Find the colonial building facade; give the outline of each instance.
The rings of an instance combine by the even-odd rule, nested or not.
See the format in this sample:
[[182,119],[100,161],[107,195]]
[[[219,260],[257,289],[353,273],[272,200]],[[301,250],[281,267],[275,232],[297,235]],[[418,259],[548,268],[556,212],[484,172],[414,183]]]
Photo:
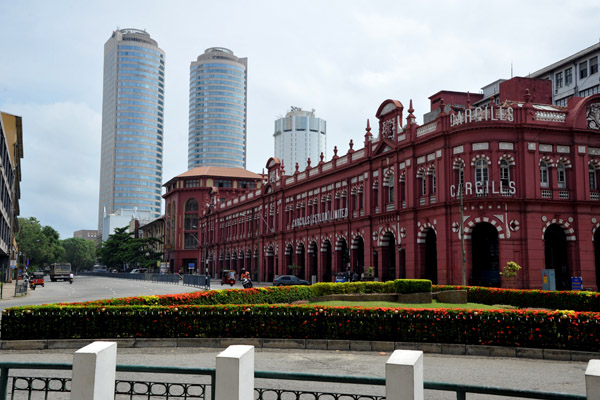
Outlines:
[[198,211],[199,220],[194,232],[204,250],[196,255],[214,277],[223,269],[249,269],[260,281],[270,281],[277,275],[293,273],[307,280],[331,281],[336,272],[349,270],[360,274],[373,266],[376,279],[425,278],[440,284],[505,285],[499,272],[508,261],[515,261],[523,267],[513,285],[526,288],[542,288],[544,268],[555,270],[557,289],[570,289],[571,277],[582,277],[584,287],[596,289],[600,286],[600,95],[571,99],[565,107],[551,105],[551,82],[520,78],[515,78],[499,84],[499,91],[490,97],[457,92],[440,92],[431,97],[430,123],[418,126],[411,103],[405,118],[403,104],[396,100],[385,100],[377,111],[378,129],[374,134],[368,121],[362,149],[355,149],[352,139],[347,154],[337,154],[327,163],[323,159],[287,176],[278,159],[272,157],[267,163],[267,180],[260,188],[222,202],[217,188],[209,190],[210,206]]

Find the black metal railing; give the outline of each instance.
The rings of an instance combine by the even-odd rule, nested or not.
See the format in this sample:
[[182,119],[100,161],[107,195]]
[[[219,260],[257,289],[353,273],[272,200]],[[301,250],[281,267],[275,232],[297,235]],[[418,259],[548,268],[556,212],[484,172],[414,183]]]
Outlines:
[[[133,399],[142,397],[148,399],[166,398],[171,399],[215,399],[215,390],[216,369],[206,368],[171,367],[129,365],[117,364],[116,371],[120,373],[153,374],[160,377],[161,381],[146,381],[134,379],[116,379],[115,390],[116,399]],[[328,383],[325,387],[330,388],[332,383],[351,385],[347,391],[352,392],[356,388],[361,391],[368,391],[368,387],[384,387],[386,383],[384,378],[349,376],[335,376],[315,374],[261,371],[255,371],[254,377],[262,381],[284,381],[281,387],[255,388],[255,394],[259,400],[282,399],[298,400],[307,398],[314,399],[362,400],[385,400],[385,395],[373,393],[369,394],[343,393],[329,391],[320,391],[315,382]],[[9,392],[12,400],[19,391],[25,394],[31,400],[34,393],[43,393],[43,398],[48,399],[50,393],[68,393],[71,389],[71,377],[9,376],[11,370],[26,370],[39,372],[40,370],[69,371],[73,369],[71,364],[62,363],[2,362],[0,366],[0,400],[6,400]],[[424,381],[424,390],[430,390],[455,392],[457,400],[466,400],[466,393],[473,393],[518,398],[562,400],[585,400],[586,396],[582,395],[469,385]],[[206,376],[206,382],[185,382],[163,381],[167,375],[181,380],[182,375]],[[310,382],[309,389],[291,389],[291,381]]]
[[183,283],[184,285],[197,287],[204,288],[205,290],[209,290],[210,288],[210,276],[204,275],[189,275],[189,274],[183,276]]
[[[115,384],[115,399],[130,399],[139,398],[154,399],[163,398],[188,400],[201,399],[214,400],[215,369],[201,368],[128,365],[116,364],[116,371],[120,373],[139,373],[159,375],[163,379],[166,374],[180,379],[181,375],[191,375],[204,376],[208,378],[206,383],[196,383],[169,381],[150,381],[127,379],[116,379]],[[51,399],[50,393],[71,393],[71,377],[10,376],[10,370],[37,370],[72,371],[72,364],[60,363],[44,363],[22,362],[18,363],[2,362],[0,366],[0,400],[7,400],[10,392],[10,399],[14,399],[17,393],[24,393],[28,399],[33,399],[34,394],[38,393],[45,399]]]

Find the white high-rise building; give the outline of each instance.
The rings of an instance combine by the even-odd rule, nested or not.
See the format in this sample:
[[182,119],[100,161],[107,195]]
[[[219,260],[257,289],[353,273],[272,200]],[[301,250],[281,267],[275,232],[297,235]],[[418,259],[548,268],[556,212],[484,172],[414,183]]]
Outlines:
[[207,166],[241,168],[246,168],[246,132],[247,88],[247,58],[237,58],[230,49],[218,47],[208,49],[193,62],[190,67],[189,128],[188,155],[188,169]]
[[320,118],[315,117],[315,111],[304,111],[298,107],[292,107],[290,111],[282,118],[277,119],[275,123],[274,144],[274,155],[283,162],[285,169],[288,174],[294,172],[296,163],[298,163],[299,169],[302,172],[307,166],[307,160],[310,156],[311,162],[311,167],[317,165],[320,160],[320,153],[326,154],[326,121]]
[[146,31],[134,29],[121,29],[113,32],[104,47],[104,66],[101,158],[98,223],[99,231],[103,231],[104,216],[112,214],[121,209],[136,209],[142,212],[149,212],[152,219],[160,216],[162,200],[161,194],[162,184],[165,54]]

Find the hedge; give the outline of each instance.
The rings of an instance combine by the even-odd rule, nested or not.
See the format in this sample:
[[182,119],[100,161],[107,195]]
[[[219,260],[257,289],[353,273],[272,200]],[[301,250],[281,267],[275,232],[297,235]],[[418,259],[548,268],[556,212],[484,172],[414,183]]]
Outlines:
[[434,285],[432,291],[455,290],[467,290],[468,294],[468,301],[472,303],[491,305],[510,305],[522,308],[542,308],[554,310],[556,309],[567,310],[600,312],[600,293],[596,292],[582,291],[557,291],[535,290],[510,289],[483,287],[449,286],[450,285]]
[[262,304],[258,305],[112,306],[56,305],[19,307],[5,310],[3,314],[2,340],[26,339],[111,338],[150,337],[155,338],[196,337],[256,337],[265,338],[370,340],[408,342],[433,342],[596,351],[600,351],[600,313],[561,311],[430,309],[366,308]]
[[179,305],[186,304],[205,305],[228,304],[271,304],[290,303],[301,300],[306,300],[315,297],[333,294],[364,293],[407,293],[431,292],[432,285],[430,280],[419,280],[399,280],[384,282],[318,283],[310,286],[292,286],[243,289],[219,290],[182,294],[158,296],[145,296],[100,300],[82,303],[86,305]]

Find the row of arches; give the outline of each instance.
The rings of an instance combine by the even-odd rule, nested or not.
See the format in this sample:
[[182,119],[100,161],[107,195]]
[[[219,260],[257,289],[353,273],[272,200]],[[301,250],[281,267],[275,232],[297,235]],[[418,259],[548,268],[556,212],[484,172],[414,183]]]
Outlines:
[[[314,276],[317,281],[332,282],[337,272],[347,272],[360,275],[366,272],[365,266],[373,268],[374,278],[383,281],[406,277],[405,252],[402,247],[398,246],[393,232],[388,231],[381,236],[377,246],[372,249],[372,255],[365,254],[365,242],[361,236],[356,236],[349,244],[343,236],[334,241],[325,239],[319,243],[316,239],[307,242],[287,243],[283,249],[283,258],[278,258],[273,244],[266,246],[264,256],[258,265],[258,250],[235,251],[220,253],[218,257],[219,263],[239,271],[244,267],[254,272],[258,267],[262,270],[259,279],[270,282],[279,274],[291,274],[310,281]],[[491,223],[482,221],[474,225],[470,232],[467,256],[469,269],[468,284],[478,286],[501,286],[500,246],[498,229]],[[574,273],[572,266],[569,266],[569,238],[563,227],[556,223],[552,223],[545,229],[543,237],[544,247],[544,268],[555,270],[555,282],[557,290],[569,290],[571,286],[571,277]],[[439,278],[437,233],[433,227],[428,227],[420,235],[420,266],[415,268],[416,278],[430,279],[435,285]],[[596,285],[600,288],[600,228],[593,235],[595,257]],[[539,278],[528,277],[534,281]],[[212,255],[208,261],[213,261]]]

